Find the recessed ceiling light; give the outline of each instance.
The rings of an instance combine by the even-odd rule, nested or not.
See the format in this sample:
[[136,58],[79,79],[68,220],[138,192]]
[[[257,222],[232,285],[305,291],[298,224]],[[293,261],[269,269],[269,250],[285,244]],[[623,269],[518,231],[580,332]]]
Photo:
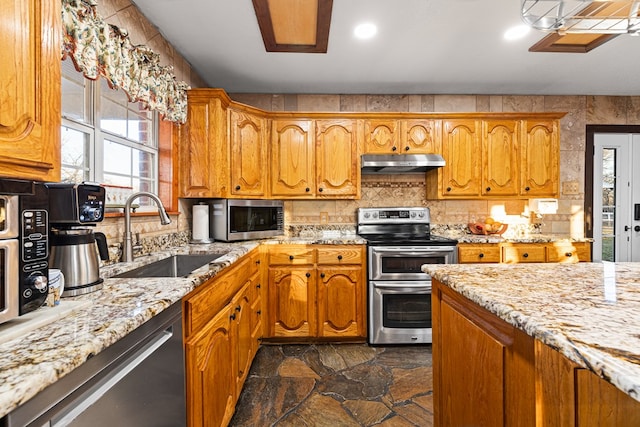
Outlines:
[[528,25],[521,25],[515,26],[507,30],[504,34],[504,38],[507,40],[517,40],[523,38],[529,32],[530,28]]
[[357,38],[362,39],[368,39],[373,37],[377,32],[377,28],[375,24],[371,23],[363,23],[356,26],[354,30],[354,34]]

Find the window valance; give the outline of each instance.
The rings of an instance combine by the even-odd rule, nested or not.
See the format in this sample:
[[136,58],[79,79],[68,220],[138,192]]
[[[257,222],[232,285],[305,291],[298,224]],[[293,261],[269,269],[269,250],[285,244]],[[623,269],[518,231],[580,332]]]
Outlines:
[[144,45],[133,45],[129,39],[127,31],[116,26],[106,23],[97,12],[95,0],[62,0],[63,43],[62,50],[63,57],[71,57],[77,69],[90,79],[94,80],[101,76],[106,79],[110,87],[122,89],[127,95],[131,102],[140,102],[148,109],[158,111],[167,120],[180,123],[186,122],[187,106],[187,95],[186,90],[190,88],[185,82],[176,80],[172,66],[160,66],[159,55]]

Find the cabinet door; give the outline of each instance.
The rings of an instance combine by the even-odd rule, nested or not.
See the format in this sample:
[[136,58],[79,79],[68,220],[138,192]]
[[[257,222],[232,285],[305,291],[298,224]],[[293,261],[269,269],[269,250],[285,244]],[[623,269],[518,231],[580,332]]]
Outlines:
[[313,140],[313,122],[309,120],[280,120],[273,120],[272,130],[271,173],[271,194],[275,197],[315,197],[315,156]]
[[317,332],[315,298],[316,293],[314,267],[310,266],[293,267],[279,266],[269,268],[269,300],[268,304],[269,328],[269,337],[314,337]]
[[232,306],[228,305],[198,332],[185,341],[186,391],[187,413],[188,426],[216,426],[227,425],[234,413],[236,397],[235,388],[234,361],[232,355],[231,321],[230,317]]
[[399,122],[397,120],[381,119],[368,119],[364,121],[364,131],[365,135],[364,154],[387,154],[398,153]]
[[251,282],[247,281],[243,287],[238,293],[231,304],[232,335],[234,343],[232,349],[236,359],[234,364],[235,372],[235,382],[236,398],[239,397],[243,384],[247,377],[253,358],[253,352],[254,346],[252,342],[252,332],[251,323],[252,319],[250,298],[251,292],[250,286]]
[[400,147],[402,152],[410,154],[421,154],[442,153],[437,135],[439,131],[440,122],[436,120],[427,120],[412,119],[401,121],[401,138]]
[[441,284],[433,279],[432,307],[433,311],[434,425],[447,426],[507,426],[530,427],[536,425],[535,414],[536,406],[535,393],[534,340],[497,317]]
[[0,116],[0,176],[6,176],[44,181],[60,181],[61,71],[60,49],[61,45],[61,3],[57,1],[15,0],[0,0],[2,19],[0,42]]
[[205,89],[188,90],[187,121],[181,128],[179,132],[180,158],[180,197],[227,197],[229,175],[227,133],[227,116],[226,107],[215,92],[211,92]]
[[483,180],[482,185],[482,196],[517,196],[519,189],[518,181],[519,177],[518,168],[518,148],[519,130],[518,121],[504,121],[492,120],[483,122],[482,150],[483,154],[482,173]]
[[231,186],[231,194],[244,197],[249,196],[258,197],[265,196],[267,188],[267,148],[265,142],[265,130],[264,119],[255,115],[245,112],[230,110],[230,138],[231,160],[230,164]]
[[317,292],[318,308],[318,337],[362,337],[366,336],[365,317],[364,276],[362,266],[318,266]]
[[480,195],[480,187],[481,183],[480,174],[481,163],[480,122],[473,120],[459,120],[443,120],[443,128],[442,151],[447,165],[440,169],[443,175],[442,184],[442,197],[475,197]]
[[558,122],[553,120],[539,122],[525,121],[521,146],[521,173],[520,194],[529,197],[557,197],[559,190],[559,141]]
[[251,302],[251,329],[252,353],[252,357],[256,355],[260,342],[264,335],[264,313],[266,312],[264,308],[266,297],[265,292],[266,288],[264,278],[266,275],[261,266],[265,264],[262,261],[262,249],[257,247],[256,252],[252,258],[253,274],[249,277],[251,294],[250,298]]
[[316,197],[329,197],[334,198],[339,197],[358,198],[360,193],[360,161],[358,153],[357,126],[356,120],[316,120],[316,148],[317,188]]

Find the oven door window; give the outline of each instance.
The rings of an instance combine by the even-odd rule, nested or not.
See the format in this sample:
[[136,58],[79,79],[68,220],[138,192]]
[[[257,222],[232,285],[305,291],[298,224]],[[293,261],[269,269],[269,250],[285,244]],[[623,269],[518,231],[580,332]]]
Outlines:
[[8,278],[6,261],[7,257],[7,249],[0,247],[0,312],[5,311],[8,307],[8,303],[7,299],[6,290],[8,283]]
[[381,258],[381,270],[383,274],[421,273],[422,273],[421,266],[425,264],[447,264],[446,255],[442,254],[430,254],[423,256],[387,256],[383,255]]
[[278,230],[278,208],[274,207],[258,207],[232,206],[230,209],[229,228],[232,233],[243,233],[255,231],[259,231]]
[[384,327],[389,328],[432,328],[431,313],[431,293],[428,294],[382,294],[382,300],[383,314],[382,318]]

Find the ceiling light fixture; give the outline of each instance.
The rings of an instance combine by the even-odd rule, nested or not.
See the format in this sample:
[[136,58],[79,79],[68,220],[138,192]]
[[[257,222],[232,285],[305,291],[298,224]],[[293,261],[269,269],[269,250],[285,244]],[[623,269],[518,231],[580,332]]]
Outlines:
[[549,32],[556,32],[560,34],[576,33],[591,34],[623,34],[628,33],[632,34],[640,31],[640,18],[639,14],[640,0],[603,0],[599,1],[589,0],[521,0],[521,16],[525,23],[538,30]]
[[375,24],[371,23],[363,23],[356,26],[354,30],[354,34],[357,38],[362,39],[369,39],[373,37],[377,32],[377,28]]
[[504,39],[511,41],[518,40],[522,38],[528,34],[531,28],[529,25],[521,25],[515,26],[507,30],[504,34]]

